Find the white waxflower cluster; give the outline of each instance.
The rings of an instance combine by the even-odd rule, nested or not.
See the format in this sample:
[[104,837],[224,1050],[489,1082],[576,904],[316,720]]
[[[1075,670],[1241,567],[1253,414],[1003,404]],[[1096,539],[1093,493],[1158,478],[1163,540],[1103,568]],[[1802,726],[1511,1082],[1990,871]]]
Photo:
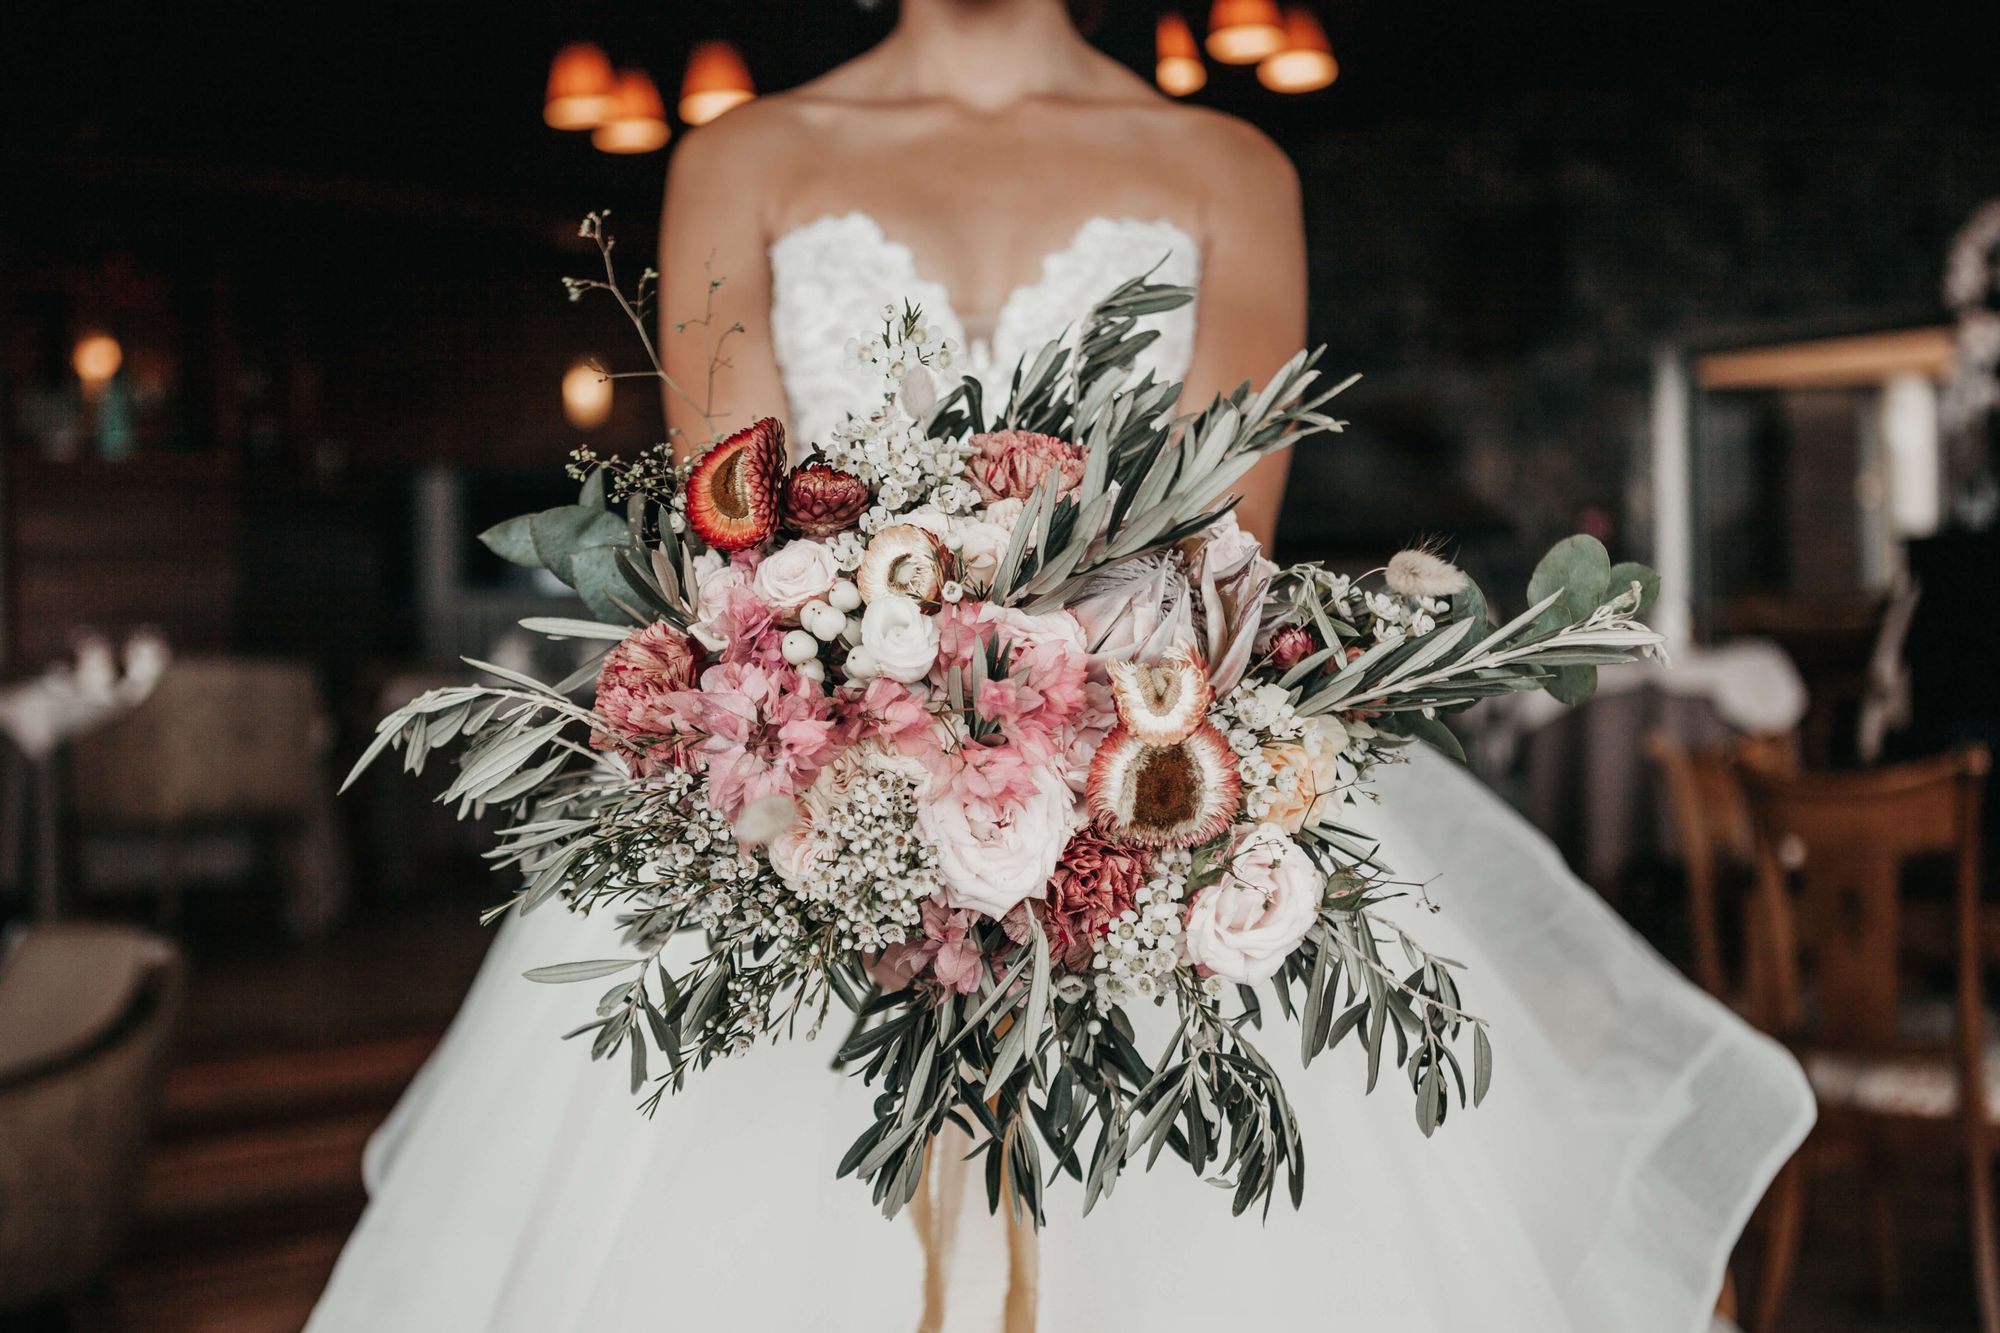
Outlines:
[[712,932],[769,939],[796,937],[803,929],[792,896],[761,862],[738,848],[730,823],[707,803],[704,782],[692,773],[673,769],[656,780],[660,797],[652,809],[655,819],[647,837],[634,844],[635,862],[622,879],[645,904],[688,909],[690,922]]
[[921,903],[943,892],[936,850],[917,828],[917,784],[910,776],[891,768],[864,767],[843,781],[839,795],[813,811],[809,828],[787,874],[811,919],[834,926],[842,949],[871,950],[902,941],[921,931]]
[[1421,637],[1435,628],[1438,617],[1449,611],[1449,600],[1425,596],[1406,598],[1384,591],[1369,591],[1363,594],[1366,610],[1373,619],[1372,633],[1378,642],[1394,637]]
[[939,399],[939,375],[953,368],[960,350],[935,327],[921,324],[917,311],[884,306],[881,335],[848,341],[848,360],[881,376],[882,406],[863,417],[853,417],[833,430],[830,438],[818,447],[827,464],[855,474],[870,486],[876,501],[859,521],[862,532],[871,533],[891,523],[904,511],[929,503],[948,515],[976,509],[980,497],[963,476],[971,447],[963,441],[931,438],[922,427]]
[[1134,903],[1094,943],[1093,971],[1096,1004],[1100,1013],[1132,1000],[1160,1000],[1174,993],[1173,973],[1182,965],[1180,950],[1187,880],[1191,864],[1190,853],[1177,849],[1159,853],[1154,859],[1152,872],[1134,896]]
[[829,549],[839,569],[845,573],[851,573],[859,568],[866,555],[866,542],[859,534],[848,529],[825,539],[825,544]]
[[1253,822],[1262,820],[1276,801],[1294,796],[1303,777],[1295,766],[1274,766],[1265,748],[1273,741],[1297,741],[1304,744],[1309,754],[1317,755],[1318,734],[1295,712],[1290,690],[1270,682],[1260,684],[1240,684],[1212,710],[1210,720],[1221,730],[1237,759],[1244,815]]

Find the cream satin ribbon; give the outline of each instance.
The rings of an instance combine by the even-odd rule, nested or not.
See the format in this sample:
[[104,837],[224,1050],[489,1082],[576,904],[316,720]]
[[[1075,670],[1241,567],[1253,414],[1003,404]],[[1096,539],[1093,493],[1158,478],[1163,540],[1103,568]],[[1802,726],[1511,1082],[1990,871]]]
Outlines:
[[[927,1148],[923,1176],[908,1208],[924,1251],[923,1314],[917,1333],[943,1333],[948,1283],[957,1245],[960,1214],[973,1173],[966,1157],[974,1145],[968,1133],[949,1122]],[[1001,1207],[1007,1224],[1008,1281],[1000,1333],[1035,1333],[1039,1262],[1038,1232],[1026,1210],[1016,1213],[1011,1179],[1004,1180]]]

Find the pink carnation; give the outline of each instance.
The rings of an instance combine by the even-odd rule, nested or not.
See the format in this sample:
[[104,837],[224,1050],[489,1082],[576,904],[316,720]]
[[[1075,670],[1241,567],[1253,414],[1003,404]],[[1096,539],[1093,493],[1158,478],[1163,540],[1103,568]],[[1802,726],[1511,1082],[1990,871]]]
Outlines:
[[[1032,910],[1047,936],[1053,956],[1074,971],[1090,968],[1095,939],[1107,933],[1123,912],[1129,909],[1150,871],[1150,862],[1144,852],[1118,844],[1087,830],[1074,836],[1064,849],[1042,901],[1025,903],[1015,911]],[[1006,924],[1009,936],[1024,943],[1027,937],[1026,924],[1011,914]]]
[[881,955],[877,972],[884,990],[898,990],[925,973],[941,986],[963,995],[977,991],[981,975],[981,957],[976,939],[971,932],[972,919],[967,912],[951,910],[935,899],[921,904],[924,938],[889,946]]
[[1081,482],[1085,471],[1084,452],[1080,447],[1056,437],[1024,430],[1004,430],[971,436],[971,443],[975,451],[967,465],[970,478],[984,500],[990,503],[1004,498],[1027,499],[1052,468],[1060,471],[1059,492],[1073,491]]
[[635,754],[635,769],[642,775],[652,773],[658,765],[648,757],[647,746],[634,742],[658,742],[675,736],[679,730],[677,696],[692,686],[697,656],[687,637],[664,623],[654,622],[634,632],[611,650],[600,671],[596,691],[596,712],[606,725],[592,732],[591,743],[597,749],[624,748]]

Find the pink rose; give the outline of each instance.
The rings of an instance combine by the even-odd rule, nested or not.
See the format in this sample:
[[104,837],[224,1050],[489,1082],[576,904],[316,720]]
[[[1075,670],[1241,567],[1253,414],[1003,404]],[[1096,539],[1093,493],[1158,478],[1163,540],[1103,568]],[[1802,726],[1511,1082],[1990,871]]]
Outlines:
[[687,637],[664,623],[654,622],[634,632],[610,651],[600,671],[596,691],[596,712],[606,726],[592,731],[591,744],[595,749],[635,748],[637,770],[644,776],[657,767],[646,756],[646,746],[633,747],[634,741],[660,741],[677,735],[675,694],[693,686],[697,655]]
[[1226,854],[1226,868],[1219,879],[1198,891],[1189,908],[1182,945],[1187,960],[1226,980],[1249,985],[1273,977],[1318,919],[1327,880],[1303,849],[1274,824],[1262,824],[1240,831]]
[[1081,483],[1085,468],[1083,451],[1079,446],[1049,435],[1019,430],[1001,430],[972,436],[970,441],[975,451],[968,463],[969,476],[982,498],[989,502],[1008,498],[1027,499],[1052,468],[1060,472],[1059,492],[1072,491]]

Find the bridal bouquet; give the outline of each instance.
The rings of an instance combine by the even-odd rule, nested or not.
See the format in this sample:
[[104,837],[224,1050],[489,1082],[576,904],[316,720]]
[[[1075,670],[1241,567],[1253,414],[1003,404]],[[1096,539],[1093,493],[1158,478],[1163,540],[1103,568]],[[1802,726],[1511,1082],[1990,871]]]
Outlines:
[[[1271,564],[1231,517],[1230,489],[1261,456],[1339,426],[1310,354],[1187,415],[1175,412],[1181,386],[1132,373],[1144,316],[1188,302],[1190,291],[1133,280],[1108,295],[1076,333],[1020,365],[1001,404],[951,374],[955,349],[912,308],[891,308],[847,350],[881,375],[881,396],[826,439],[792,442],[771,418],[714,441],[686,466],[660,448],[631,462],[578,454],[579,502],[501,523],[482,538],[498,554],[570,584],[596,618],[524,620],[528,630],[605,645],[601,658],[553,685],[479,662],[496,684],[431,691],[386,719],[356,771],[396,745],[410,768],[455,743],[459,772],[442,799],[508,816],[493,859],[522,880],[506,906],[613,914],[621,955],[537,968],[535,981],[612,981],[581,1028],[599,1057],[623,1053],[649,1108],[712,1059],[748,1053],[761,1036],[811,1035],[837,1007],[851,1020],[838,1061],[881,1091],[843,1162],[892,1214],[916,1193],[931,1138],[953,1121],[973,1135],[990,1196],[1041,1217],[1044,1186],[1061,1172],[1082,1180],[1086,1210],[1132,1161],[1171,1152],[1233,1190],[1236,1212],[1304,1191],[1304,1147],[1281,1080],[1252,1037],[1283,1022],[1306,1061],[1356,1035],[1371,1090],[1391,1050],[1425,1134],[1488,1087],[1492,1054],[1483,1022],[1463,1008],[1455,973],[1378,909],[1398,888],[1348,818],[1374,769],[1416,741],[1458,751],[1441,716],[1499,693],[1542,687],[1572,701],[1589,693],[1597,666],[1655,650],[1656,636],[1639,622],[1656,578],[1581,536],[1559,544],[1536,570],[1524,612],[1497,622],[1475,584],[1435,553],[1409,549],[1366,578]],[[1169,1009],[1171,1037],[1142,1044],[1130,1014],[1145,1004]],[[603,238],[609,290],[642,327],[644,299],[619,292]]]

